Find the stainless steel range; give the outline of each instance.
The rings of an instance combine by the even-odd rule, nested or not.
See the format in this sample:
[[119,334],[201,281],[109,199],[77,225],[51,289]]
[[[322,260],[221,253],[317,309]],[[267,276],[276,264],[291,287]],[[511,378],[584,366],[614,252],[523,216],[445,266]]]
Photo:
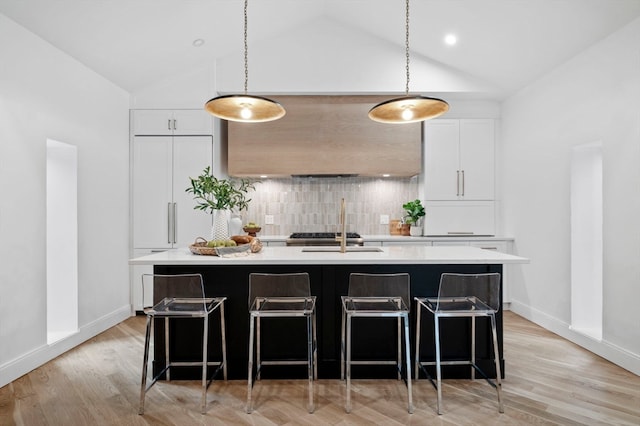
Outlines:
[[[297,233],[292,233],[286,241],[287,246],[340,246],[340,241],[335,239],[341,235],[341,233],[322,232],[301,232]],[[364,240],[358,233],[346,232],[347,237],[346,244],[352,246],[364,246]]]

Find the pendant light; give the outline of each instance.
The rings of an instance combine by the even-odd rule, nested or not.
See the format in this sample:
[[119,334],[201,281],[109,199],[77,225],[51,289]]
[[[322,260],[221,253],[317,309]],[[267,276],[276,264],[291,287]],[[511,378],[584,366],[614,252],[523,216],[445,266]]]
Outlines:
[[406,65],[406,79],[405,96],[382,102],[371,109],[368,114],[369,118],[375,121],[386,123],[411,123],[434,118],[440,116],[449,110],[449,104],[445,101],[441,99],[409,94],[410,69],[409,30],[409,0],[406,0],[406,36],[405,43]]
[[205,110],[216,117],[227,120],[241,122],[264,122],[276,120],[284,116],[286,112],[282,105],[270,99],[264,97],[251,95],[247,94],[248,84],[248,64],[247,21],[247,14],[248,0],[244,0],[244,70],[245,74],[244,85],[244,94],[238,94],[219,96],[208,101],[205,105]]

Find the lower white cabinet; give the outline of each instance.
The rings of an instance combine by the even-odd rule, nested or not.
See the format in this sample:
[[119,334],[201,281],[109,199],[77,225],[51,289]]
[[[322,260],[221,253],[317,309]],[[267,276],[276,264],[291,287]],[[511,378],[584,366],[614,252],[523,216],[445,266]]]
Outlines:
[[264,244],[270,247],[284,247],[286,246],[286,242],[284,241],[267,241],[269,242],[264,242]]
[[[380,244],[383,246],[392,246],[403,245],[408,246],[406,245],[423,246],[432,246],[431,242],[422,240],[413,240],[407,239],[409,240],[399,241],[384,241]],[[411,237],[406,237],[409,238]]]
[[[130,266],[131,299],[132,308],[134,312],[138,311],[142,311],[143,307],[142,292],[142,274],[149,274],[153,273],[153,265],[136,265],[134,266]],[[163,250],[141,249],[133,249],[133,256],[135,258],[151,254]],[[147,295],[147,304],[151,304],[152,300],[152,294]]]
[[426,214],[424,224],[425,228],[424,233],[429,236],[491,236],[495,235],[495,205],[493,201],[426,201],[425,206]]

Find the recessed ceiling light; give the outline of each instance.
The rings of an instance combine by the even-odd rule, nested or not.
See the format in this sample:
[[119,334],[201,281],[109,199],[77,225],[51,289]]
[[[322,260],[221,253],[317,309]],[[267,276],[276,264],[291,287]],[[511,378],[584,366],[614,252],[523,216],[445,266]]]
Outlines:
[[445,44],[452,46],[456,44],[457,42],[457,36],[454,34],[447,34],[444,39]]
[[204,39],[202,39],[198,38],[193,41],[192,44],[195,47],[201,47],[205,43]]
[[382,173],[382,177],[390,177],[390,174],[385,174],[387,173],[383,174]]

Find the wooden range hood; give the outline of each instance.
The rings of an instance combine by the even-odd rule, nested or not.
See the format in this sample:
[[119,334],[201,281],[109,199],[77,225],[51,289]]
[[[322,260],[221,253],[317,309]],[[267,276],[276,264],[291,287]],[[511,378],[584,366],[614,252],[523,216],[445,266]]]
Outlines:
[[422,128],[421,123],[400,124],[383,124],[370,120],[367,115],[370,108],[389,97],[383,96],[272,96],[286,108],[286,115],[279,120],[262,123],[246,123],[228,122],[228,172],[230,176],[258,177],[264,175],[271,177],[357,175],[362,176],[413,176],[421,172],[421,150]]

